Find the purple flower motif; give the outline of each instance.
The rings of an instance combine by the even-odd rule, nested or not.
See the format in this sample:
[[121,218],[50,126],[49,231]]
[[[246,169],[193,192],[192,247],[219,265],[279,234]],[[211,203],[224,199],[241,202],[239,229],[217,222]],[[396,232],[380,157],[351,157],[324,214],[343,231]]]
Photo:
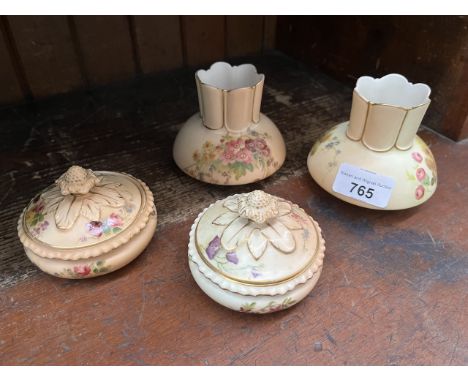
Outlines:
[[262,274],[256,271],[257,270],[252,270],[251,273],[254,278],[256,278]]
[[210,260],[214,258],[219,250],[221,245],[221,241],[219,236],[217,234],[210,242],[206,250],[206,255],[207,253],[208,257]]
[[88,230],[92,235],[96,237],[100,237],[102,235],[103,231],[103,226],[102,222],[98,221],[92,221],[88,223],[87,222],[86,226]]
[[230,262],[234,264],[238,264],[239,260],[235,252],[228,252],[226,255],[226,259]]

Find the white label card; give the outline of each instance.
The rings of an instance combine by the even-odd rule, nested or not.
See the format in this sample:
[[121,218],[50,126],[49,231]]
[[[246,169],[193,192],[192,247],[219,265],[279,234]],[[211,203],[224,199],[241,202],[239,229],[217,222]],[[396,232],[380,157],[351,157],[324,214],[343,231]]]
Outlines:
[[333,191],[352,198],[380,208],[385,208],[388,204],[395,182],[394,178],[372,172],[346,163],[342,163],[336,176],[333,186]]

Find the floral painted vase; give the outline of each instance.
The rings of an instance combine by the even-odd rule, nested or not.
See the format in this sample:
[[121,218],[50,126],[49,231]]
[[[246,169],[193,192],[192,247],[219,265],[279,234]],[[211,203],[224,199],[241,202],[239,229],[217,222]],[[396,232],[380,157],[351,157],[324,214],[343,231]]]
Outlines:
[[271,313],[291,307],[308,295],[315,285],[321,273],[325,249],[325,245],[319,225],[298,206],[281,198],[257,190],[249,193],[234,195],[216,202],[202,212],[195,221],[190,232],[189,249],[189,264],[193,277],[202,290],[215,301],[231,309],[246,313]]
[[18,233],[27,255],[34,264],[44,271],[57,277],[80,279],[106,274],[124,266],[141,253],[153,236],[156,225],[156,212],[152,193],[144,183],[130,175],[103,171],[97,172],[77,166],[72,166],[51,186],[35,197],[25,209],[20,217],[18,224]]
[[[433,195],[437,186],[437,170],[434,157],[428,146],[416,133],[430,103],[430,88],[424,84],[412,84],[404,77],[398,74],[390,74],[380,78],[360,77],[354,90],[350,120],[335,126],[319,138],[310,150],[307,161],[309,172],[317,183],[328,192],[347,202],[367,208],[394,210],[410,208],[425,202]],[[379,191],[378,187],[356,181],[346,190],[338,189],[336,185],[344,164],[349,165],[378,177],[384,176],[392,186],[386,185],[388,193],[385,207],[373,204],[371,196]],[[371,190],[367,195],[369,199],[356,197],[356,192],[367,193],[370,186]],[[360,177],[355,174],[355,179]]]
[[209,70],[198,70],[195,76],[197,86],[200,112],[191,117],[184,125],[177,135],[173,149],[174,160],[181,170],[192,177],[208,183],[226,185],[235,185],[251,183],[268,177],[280,168],[285,159],[286,152],[283,138],[274,123],[260,111],[264,80],[264,74],[258,74],[255,67],[249,64],[233,66],[223,62],[217,62],[211,66]]

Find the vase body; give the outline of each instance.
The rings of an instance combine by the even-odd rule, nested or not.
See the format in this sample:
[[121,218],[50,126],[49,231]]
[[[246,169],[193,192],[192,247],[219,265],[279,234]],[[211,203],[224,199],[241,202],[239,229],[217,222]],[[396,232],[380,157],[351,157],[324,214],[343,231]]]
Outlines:
[[[430,102],[429,98],[430,90],[426,85],[409,83],[403,76],[392,74],[379,79],[364,77],[360,78],[354,91],[350,120],[335,126],[320,138],[314,145],[309,153],[307,163],[310,174],[321,187],[335,196],[347,202],[367,208],[392,210],[409,208],[421,204],[431,197],[437,186],[437,171],[435,161],[430,149],[416,133]],[[372,173],[391,178],[394,185],[387,204],[382,208],[333,190],[341,164],[348,164]]]
[[196,73],[196,79],[200,111],[191,117],[183,126],[179,132],[174,143],[173,152],[174,159],[179,168],[187,174],[195,178],[208,183],[224,185],[237,185],[251,183],[268,177],[280,168],[284,161],[286,153],[285,144],[280,132],[272,121],[260,112],[260,108],[263,89],[264,76],[257,73],[255,67],[247,64],[232,68],[228,63],[214,63],[208,71],[201,70]]

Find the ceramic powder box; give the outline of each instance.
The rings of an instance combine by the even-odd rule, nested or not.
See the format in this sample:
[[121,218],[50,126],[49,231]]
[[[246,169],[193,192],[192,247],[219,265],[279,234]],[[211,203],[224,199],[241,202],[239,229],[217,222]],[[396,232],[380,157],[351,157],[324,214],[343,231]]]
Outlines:
[[52,275],[64,278],[89,278],[109,273],[126,265],[140,254],[149,243],[155,231],[157,217],[152,194],[148,187],[141,181],[127,174],[112,172],[87,170],[78,166],[72,166],[56,182],[34,198],[24,210],[18,222],[18,233],[28,258],[43,271]]
[[190,232],[189,251],[189,265],[195,281],[206,294],[219,303],[233,310],[250,313],[269,313],[289,308],[307,296],[315,285],[321,273],[325,247],[319,226],[303,209],[288,201],[258,190],[248,193],[234,195],[216,202],[203,211],[196,219]]

